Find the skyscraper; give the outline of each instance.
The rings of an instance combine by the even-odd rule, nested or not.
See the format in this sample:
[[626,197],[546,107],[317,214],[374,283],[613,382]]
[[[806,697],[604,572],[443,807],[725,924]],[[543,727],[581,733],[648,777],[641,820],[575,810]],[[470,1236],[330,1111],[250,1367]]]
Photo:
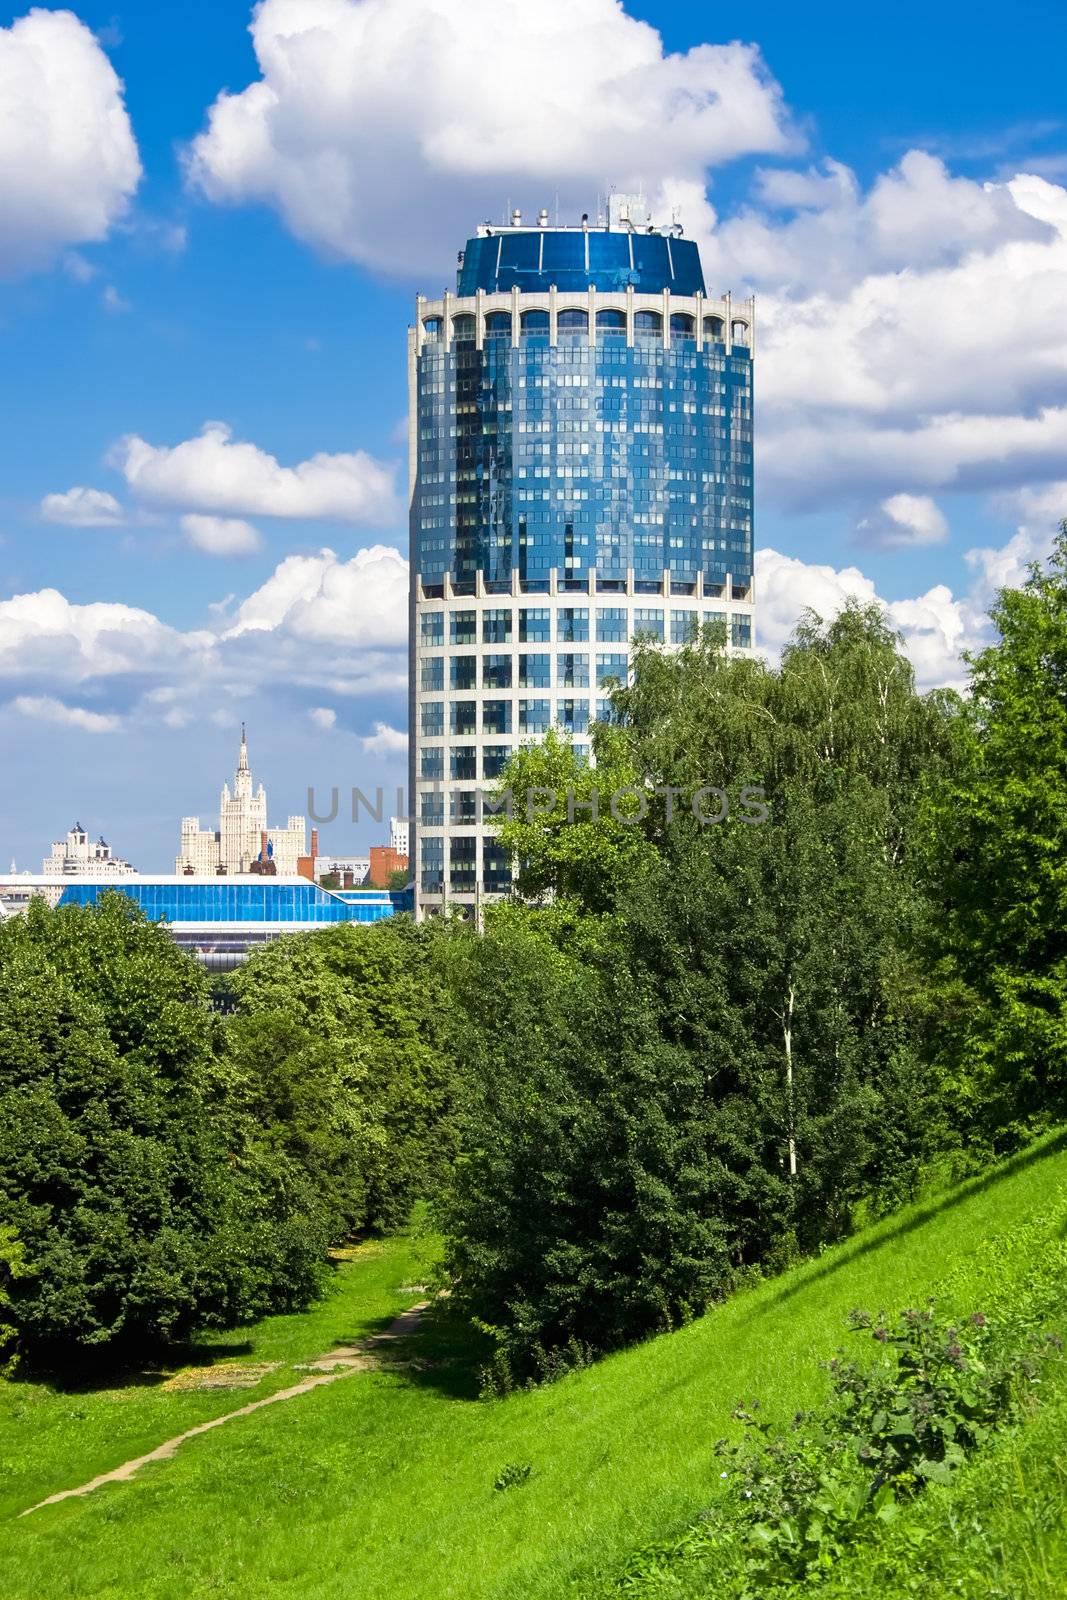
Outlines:
[[642,201],[613,195],[605,219],[561,228],[543,210],[535,223],[480,227],[459,256],[457,291],[433,302],[420,295],[410,341],[411,596],[410,711],[416,893],[424,914],[507,891],[512,873],[479,797],[498,777],[511,750],[558,724],[584,749],[589,722],[605,707],[605,682],[626,675],[628,643],[640,631],[678,645],[699,622],[722,618],[732,649],[749,650],[753,644],[752,421],[753,303],[707,296],[698,250],[677,225],[656,227]]

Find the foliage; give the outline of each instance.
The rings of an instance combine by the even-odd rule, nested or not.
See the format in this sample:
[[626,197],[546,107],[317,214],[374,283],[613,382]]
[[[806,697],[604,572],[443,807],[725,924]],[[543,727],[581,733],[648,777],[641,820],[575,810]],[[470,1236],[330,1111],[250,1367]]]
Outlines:
[[[849,1229],[857,1205],[873,1193],[889,1205],[913,1194],[942,1120],[922,1061],[937,1018],[927,1005],[915,949],[931,908],[911,851],[924,792],[956,762],[958,705],[951,695],[919,696],[911,669],[877,608],[851,607],[833,622],[805,621],[777,671],[727,654],[708,632],[674,654],[638,644],[633,686],[614,691],[615,721],[595,727],[592,768],[557,734],[514,757],[503,779],[515,809],[501,835],[520,861],[519,903],[490,914],[483,946],[467,951],[452,989],[462,1009],[452,1050],[473,1068],[464,1155],[443,1213],[460,1303],[496,1334],[515,1382],[534,1373],[545,1352],[573,1341],[604,1350],[697,1315],[752,1266],[772,1268]],[[703,823],[691,797],[714,785],[727,800],[721,823]],[[620,788],[645,804],[609,806]]]
[[[571,1594],[590,1600],[649,1541],[667,1542],[714,1501],[722,1484],[712,1448],[739,1394],[761,1396],[761,1412],[783,1420],[821,1406],[826,1376],[817,1363],[832,1355],[849,1306],[922,1304],[930,1293],[962,1312],[1025,1288],[1064,1226],[1047,1204],[1067,1180],[1067,1149],[1049,1140],[981,1178],[878,1223],[782,1276],[757,1282],[673,1335],[646,1341],[560,1381],[490,1405],[470,1403],[470,1368],[482,1355],[465,1344],[458,1318],[447,1335],[435,1312],[406,1351],[414,1366],[347,1378],[320,1392],[217,1430],[137,1479],[19,1519],[17,1512],[61,1488],[83,1483],[179,1432],[294,1382],[321,1353],[373,1334],[408,1306],[432,1269],[429,1240],[395,1236],[357,1246],[331,1275],[332,1292],[309,1311],[207,1336],[170,1359],[201,1368],[212,1360],[283,1363],[250,1392],[172,1388],[137,1373],[109,1384],[64,1388],[27,1377],[0,1385],[0,1511],[0,1591],[7,1600],[71,1600],[133,1595],[210,1594],[245,1600],[253,1573],[315,1600],[396,1600],[399,1574],[417,1573],[420,1590],[438,1600],[556,1600]],[[877,1523],[834,1572],[866,1599],[935,1594],[1054,1600],[1064,1583],[1035,1587],[1032,1571],[1067,1572],[1067,1541],[1062,1518],[1064,1407],[1060,1363],[1053,1363],[1035,1394],[1046,1398],[1017,1435],[1025,1475],[1016,1481],[1016,1446],[1002,1432],[953,1475],[953,1484],[904,1501],[892,1526]],[[722,1593],[718,1564],[671,1562],[657,1597]],[[494,1476],[509,1462],[532,1464],[530,1480],[514,1492],[494,1493]],[[961,1497],[989,1458],[979,1501]],[[960,1279],[949,1302],[940,1283],[946,1272]]]
[[274,942],[253,953],[232,980],[238,1008],[227,1029],[228,1090],[249,1112],[257,1145],[278,1152],[313,1180],[325,1231],[334,1244],[364,1228],[402,1226],[417,1198],[434,1192],[453,1153],[456,1077],[442,1044],[442,1025],[447,1006],[434,954],[439,932],[397,917],[365,928],[350,924]]
[[98,912],[49,910],[37,901],[26,917],[0,927],[0,1218],[17,1233],[24,1253],[24,1273],[9,1286],[10,1314],[24,1348],[103,1345],[122,1337],[176,1335],[205,1310],[230,1312],[240,1299],[240,1269],[232,1227],[233,1190],[203,1113],[212,1059],[212,1022],[200,996],[200,977],[192,963],[120,898],[108,897]]
[[117,893],[94,907],[52,911],[39,901],[0,929],[0,1228],[5,1228],[4,1313],[22,1351],[41,1361],[64,1362],[94,1352],[114,1360],[135,1346],[179,1339],[193,1330],[305,1305],[320,1290],[328,1248],[371,1224],[402,1220],[450,1154],[449,1085],[431,1041],[438,990],[429,972],[428,941],[407,924],[386,934],[345,927],[336,939],[287,941],[254,959],[233,984],[239,1011],[224,1023],[212,1013],[200,967]]
[[991,615],[1001,638],[972,661],[965,764],[931,801],[932,860],[930,870],[940,907],[932,942],[957,990],[946,1064],[963,1107],[963,1130],[995,1150],[1016,1144],[1036,1119],[1061,1117],[1067,1104],[1067,730],[1067,522],[1045,567],[1033,566],[1023,588],[1002,590]]
[[494,1489],[498,1491],[504,1491],[510,1488],[523,1485],[529,1480],[532,1469],[530,1463],[508,1463],[498,1474],[494,1482]]
[[[815,1414],[798,1413],[785,1431],[760,1418],[758,1402],[735,1407],[734,1418],[746,1431],[741,1441],[720,1440],[716,1447],[726,1491],[706,1517],[669,1550],[669,1564],[715,1566],[718,1593],[741,1600],[773,1592],[799,1592],[827,1576],[875,1526],[892,1527],[904,1503],[930,1484],[949,1484],[968,1456],[1015,1417],[1061,1340],[1055,1336],[1040,1343],[1006,1326],[998,1330],[983,1313],[974,1312],[958,1326],[938,1317],[932,1301],[925,1310],[906,1309],[893,1320],[853,1311],[849,1327],[870,1332],[890,1359],[872,1368],[838,1357],[828,1364],[832,1394]],[[662,1570],[662,1553],[653,1551],[639,1560],[619,1586],[619,1593],[645,1593],[644,1572]]]

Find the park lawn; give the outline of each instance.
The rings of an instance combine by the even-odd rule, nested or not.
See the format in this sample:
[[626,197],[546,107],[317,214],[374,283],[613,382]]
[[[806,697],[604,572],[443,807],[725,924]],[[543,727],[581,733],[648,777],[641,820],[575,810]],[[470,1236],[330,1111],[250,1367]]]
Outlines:
[[[6,1523],[0,1543],[0,1593],[12,1600],[128,1595],[143,1600],[292,1597],[332,1600],[481,1600],[536,1600],[591,1592],[639,1546],[681,1527],[707,1504],[718,1472],[712,1450],[738,1397],[760,1397],[767,1415],[783,1418],[818,1401],[826,1383],[819,1366],[842,1341],[844,1317],[852,1306],[896,1308],[917,1301],[949,1274],[965,1296],[967,1261],[988,1238],[1011,1233],[1067,1190],[1067,1140],[1060,1134],[941,1197],[898,1213],[792,1272],[743,1292],[683,1330],[624,1352],[548,1387],[487,1404],[473,1401],[455,1334],[444,1321],[413,1340],[411,1348],[442,1363],[430,1368],[360,1373],[186,1443],[174,1460],[149,1467],[135,1480]],[[189,1425],[191,1403],[215,1416],[269,1390],[205,1396],[129,1388],[72,1397],[14,1383],[4,1393],[3,1455],[26,1451],[13,1508],[114,1466]],[[431,1243],[404,1237],[366,1250],[339,1271],[336,1293],[305,1317],[274,1318],[247,1333],[249,1359],[300,1360],[380,1326],[414,1297],[399,1293],[427,1270]],[[500,1470],[512,1463],[532,1468],[528,1482],[502,1493],[493,1488]],[[292,1368],[272,1376],[291,1383]]]

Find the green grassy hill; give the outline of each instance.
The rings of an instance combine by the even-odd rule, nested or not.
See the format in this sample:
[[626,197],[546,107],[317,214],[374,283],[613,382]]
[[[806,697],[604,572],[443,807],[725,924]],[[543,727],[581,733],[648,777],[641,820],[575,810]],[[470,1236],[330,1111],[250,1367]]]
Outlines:
[[[979,1304],[991,1271],[1026,1272],[1019,1250],[1041,1248],[1040,1231],[1023,1227],[1067,1200],[1067,1137],[1059,1135],[941,1197],[889,1218],[796,1270],[746,1291],[687,1328],[609,1359],[546,1388],[483,1404],[471,1399],[469,1365],[446,1322],[428,1325],[408,1349],[433,1364],[358,1373],[187,1442],[173,1460],[149,1466],[134,1480],[18,1518],[16,1513],[57,1490],[75,1486],[187,1428],[294,1382],[294,1366],[374,1332],[414,1301],[432,1263],[433,1241],[407,1238],[366,1246],[340,1269],[335,1293],[304,1317],[275,1318],[189,1351],[190,1365],[222,1360],[272,1367],[253,1388],[238,1390],[164,1388],[164,1374],[146,1373],[125,1386],[62,1392],[20,1380],[0,1385],[0,1451],[3,1461],[0,1591],[8,1600],[135,1596],[140,1600],[283,1597],[335,1600],[528,1600],[594,1593],[642,1547],[686,1525],[713,1497],[718,1468],[712,1450],[738,1397],[759,1397],[767,1415],[784,1418],[820,1400],[826,1381],[818,1366],[838,1347],[850,1307],[899,1308],[945,1286],[964,1310]],[[959,1492],[991,1507],[992,1562],[1018,1555],[993,1459],[1014,1472],[1021,1517],[1025,1502],[1038,1552],[1012,1595],[1062,1593],[1064,1542],[1045,1508],[1063,1495],[1061,1426],[1067,1403],[1057,1392],[1034,1418],[1032,1437],[1004,1440],[969,1466]],[[936,1519],[952,1515],[947,1490],[929,1494],[919,1512],[947,1561],[951,1542]],[[944,1587],[919,1588],[924,1595],[987,1593],[946,1568]],[[493,1483],[507,1464],[530,1465],[528,1481],[501,1494]],[[893,1594],[873,1566],[857,1576],[856,1594]],[[701,1593],[676,1586],[656,1593]]]

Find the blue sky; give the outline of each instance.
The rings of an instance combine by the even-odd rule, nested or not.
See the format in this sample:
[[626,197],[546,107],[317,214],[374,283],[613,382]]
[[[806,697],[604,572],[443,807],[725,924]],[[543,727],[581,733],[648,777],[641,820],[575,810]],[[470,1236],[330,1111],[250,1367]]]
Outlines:
[[[267,0],[253,41],[247,4],[171,2],[48,13],[0,8],[0,267],[0,856],[33,866],[76,817],[146,869],[169,869],[182,814],[212,816],[244,717],[275,819],[303,809],[307,790],[403,781],[402,567],[406,328],[416,287],[438,292],[469,226],[511,203],[578,208],[601,187],[637,178],[700,239],[710,287],[757,290],[763,331],[757,381],[762,635],[774,649],[804,604],[830,610],[848,592],[878,592],[904,632],[923,682],[955,681],[959,648],[983,642],[988,597],[1041,549],[1064,505],[1067,438],[1067,123],[1061,106],[1067,13],[1044,4],[993,5],[757,7],[717,23],[705,7],[545,0],[531,40],[528,8],[470,0]],[[335,823],[325,840],[336,851],[370,843],[376,829]],[[479,72],[473,39],[489,38],[492,73]],[[648,107],[644,129],[627,121],[636,100]],[[235,115],[208,117],[223,90]]]

